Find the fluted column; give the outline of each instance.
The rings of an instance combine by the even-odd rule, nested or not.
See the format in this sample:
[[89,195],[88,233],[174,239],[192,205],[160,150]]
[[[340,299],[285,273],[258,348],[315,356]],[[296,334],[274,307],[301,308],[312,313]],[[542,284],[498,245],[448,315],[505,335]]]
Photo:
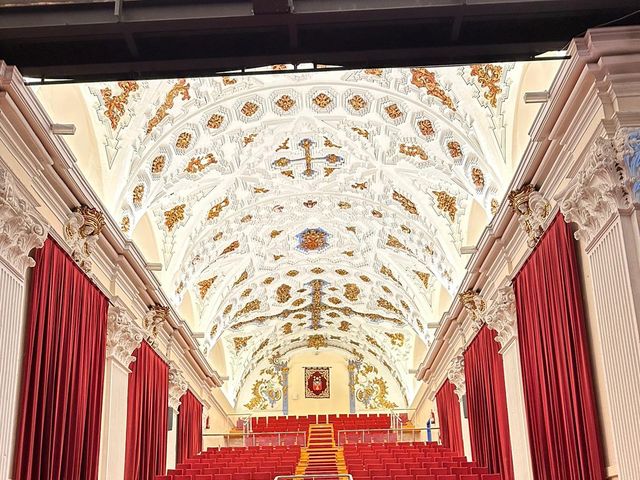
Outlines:
[[4,479],[9,478],[17,417],[17,406],[20,385],[24,328],[26,318],[25,279],[27,269],[35,265],[34,261],[29,255],[32,249],[42,247],[46,239],[49,227],[39,219],[26,197],[19,192],[18,184],[12,174],[4,166],[0,164],[0,386],[0,416],[3,422],[0,431],[0,478]]
[[600,336],[603,369],[610,408],[613,438],[618,460],[619,480],[634,480],[640,478],[640,401],[640,294],[640,208],[640,129],[623,129],[618,131],[614,140],[600,138],[594,145],[589,160],[577,177],[567,196],[561,203],[561,210],[566,220],[577,225],[576,238],[582,241],[589,262],[592,275],[587,281],[587,288],[593,288],[595,309]]
[[101,448],[99,470],[99,480],[120,480],[124,478],[127,420],[129,366],[136,359],[132,355],[133,351],[139,346],[144,337],[144,332],[126,313],[121,307],[111,306],[108,313],[106,358],[103,403],[103,411],[101,435]]
[[172,361],[171,363],[169,373],[169,399],[170,415],[172,415],[172,423],[173,427],[167,433],[167,469],[175,468],[176,464],[177,432],[177,428],[178,408],[181,404],[180,400],[187,390],[188,385],[182,373]]

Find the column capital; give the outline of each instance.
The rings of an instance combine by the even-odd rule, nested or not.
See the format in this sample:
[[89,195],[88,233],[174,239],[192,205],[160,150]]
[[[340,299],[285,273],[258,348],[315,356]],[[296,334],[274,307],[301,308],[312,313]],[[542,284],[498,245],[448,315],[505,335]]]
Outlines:
[[496,339],[503,349],[517,334],[515,295],[512,285],[510,283],[498,289],[493,302],[487,310],[485,317],[485,322],[490,329],[497,332]]
[[521,226],[529,238],[527,243],[529,247],[534,247],[544,232],[544,226],[548,218],[551,211],[551,206],[548,200],[541,195],[533,185],[529,184],[525,184],[518,189],[510,192],[508,196],[509,204],[516,215]]
[[583,168],[577,175],[574,184],[560,204],[560,209],[566,221],[576,223],[575,239],[588,243],[595,237],[616,211],[627,209],[640,202],[640,129],[621,128],[617,131],[613,139],[600,137],[594,142]]
[[127,368],[136,359],[132,355],[133,351],[140,345],[145,336],[143,331],[126,313],[122,308],[115,306],[110,306],[107,319],[107,343],[106,352],[107,358],[112,357]]
[[465,378],[464,367],[464,358],[462,355],[458,355],[452,360],[447,373],[447,377],[450,382],[455,386],[455,392],[461,401],[466,392]]
[[48,235],[49,227],[46,223],[39,219],[34,208],[25,196],[20,193],[16,179],[6,167],[0,164],[0,256],[17,271],[20,275],[24,275],[27,269],[34,266],[35,262],[29,255],[32,249],[42,247]]
[[180,401],[181,397],[185,394],[188,388],[188,384],[183,375],[182,371],[178,369],[176,364],[174,362],[170,362],[169,367],[169,406],[175,410],[177,410],[181,403]]
[[98,210],[87,206],[82,205],[73,209],[64,225],[64,237],[66,241],[71,249],[71,255],[78,265],[86,272],[90,272],[92,267],[91,256],[100,235],[105,226],[104,214]]

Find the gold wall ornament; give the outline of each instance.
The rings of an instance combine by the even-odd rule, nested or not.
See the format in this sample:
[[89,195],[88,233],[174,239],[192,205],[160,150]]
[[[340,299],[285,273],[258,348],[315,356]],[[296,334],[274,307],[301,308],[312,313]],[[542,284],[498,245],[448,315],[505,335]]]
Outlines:
[[251,133],[250,135],[244,136],[242,141],[244,146],[246,147],[249,144],[254,142],[258,135],[257,133]]
[[201,299],[205,298],[209,290],[216,280],[218,276],[214,276],[207,279],[201,281],[197,283],[198,289],[199,287],[199,292]]
[[307,339],[307,348],[314,348],[317,350],[324,347],[328,346],[327,338],[323,335],[317,334],[313,334],[315,335],[310,335]]
[[[306,314],[302,313],[298,313],[293,315],[293,317],[296,319],[302,319],[306,317]],[[305,323],[301,324],[304,325],[304,324]]]
[[357,301],[361,292],[359,287],[356,284],[352,283],[348,283],[344,285],[344,294],[343,292],[344,297],[353,302]]
[[448,215],[451,221],[454,222],[456,217],[457,209],[456,201],[456,197],[453,196],[444,191],[432,191],[436,197],[437,201],[437,208]]
[[221,252],[220,256],[223,256],[236,250],[240,245],[239,241],[236,240],[231,243]]
[[410,307],[409,306],[405,301],[401,299],[400,302],[401,305],[403,309],[408,310],[409,310]]
[[355,111],[359,111],[365,108],[366,108],[367,104],[366,100],[361,96],[359,95],[353,95],[348,101],[348,102]]
[[185,210],[186,204],[183,203],[176,206],[169,210],[164,212],[164,223],[167,230],[171,232],[176,225],[176,224],[185,219]]
[[357,230],[355,226],[349,226],[345,228],[347,229],[346,230],[354,234],[356,234]]
[[257,310],[261,307],[261,303],[259,299],[255,299],[245,304],[244,307],[239,310],[235,313],[234,318],[237,318],[246,314]]
[[158,109],[155,115],[148,122],[146,131],[147,135],[151,133],[154,128],[167,116],[168,112],[174,105],[175,99],[180,95],[182,95],[182,100],[186,101],[190,99],[189,90],[190,86],[185,79],[179,79],[167,94],[163,103]]
[[422,323],[419,319],[416,319],[416,323],[419,328],[420,331],[424,331],[424,327]]
[[233,305],[232,304],[228,304],[225,308],[223,312],[224,315],[228,315],[231,311],[233,307]]
[[251,293],[253,289],[251,288],[247,288],[242,292],[240,296],[243,298],[244,298],[248,297]]
[[292,170],[286,170],[279,172],[284,176],[294,179],[295,177]]
[[63,228],[64,237],[71,250],[71,255],[74,260],[84,271],[89,272],[92,267],[91,256],[100,235],[106,224],[102,212],[87,206],[81,206],[74,209],[70,214]]
[[312,99],[313,103],[320,108],[324,109],[328,107],[332,102],[332,100],[330,96],[323,92],[321,92]]
[[343,147],[341,146],[336,144],[332,141],[326,136],[324,136],[324,141],[323,145],[328,148],[337,148],[339,149]]
[[291,287],[286,284],[282,284],[277,288],[276,293],[276,299],[278,303],[284,303],[288,302],[291,298],[291,293],[290,295]]
[[327,299],[329,303],[336,305],[337,305],[343,302],[338,298],[336,297],[330,297]]
[[420,132],[423,136],[428,137],[432,137],[435,133],[435,131],[432,123],[430,120],[424,119],[425,120],[420,120],[417,125]]
[[130,229],[130,220],[129,216],[124,216],[123,218],[122,216],[120,228],[123,233],[128,233]]
[[430,276],[428,273],[420,271],[414,270],[415,275],[416,274],[423,284],[425,289],[428,289],[429,287]]
[[343,269],[336,269],[335,272],[336,273],[339,275],[344,276],[348,275],[349,273],[347,270]]
[[259,105],[253,102],[248,101],[242,106],[240,111],[244,116],[249,117],[250,117],[256,114],[259,109]]
[[491,201],[491,211],[492,215],[496,215],[498,211],[500,205],[498,201],[494,198]]
[[383,265],[380,270],[381,273],[386,276],[390,278],[396,282],[396,283],[400,283],[399,282],[391,270],[387,267]]
[[266,285],[268,285],[272,283],[275,279],[274,277],[266,277],[263,281],[262,283]]
[[142,203],[144,196],[145,191],[145,187],[144,184],[139,184],[134,187],[132,194],[132,200],[134,205],[139,207]]
[[458,297],[464,309],[468,311],[471,316],[473,324],[473,331],[478,332],[484,323],[484,320],[486,308],[486,303],[482,297],[480,296],[478,292],[471,289],[469,289],[464,292],[459,294]]
[[381,77],[383,73],[383,70],[379,68],[372,68],[370,69],[365,69],[364,72],[365,74],[373,76]]
[[508,196],[509,204],[516,215],[521,226],[529,238],[528,243],[528,247],[534,247],[544,232],[545,224],[551,211],[551,205],[536,189],[532,184],[525,184],[520,189],[511,191]]
[[371,281],[369,277],[365,275],[360,275],[359,279],[360,278],[363,281],[367,283],[369,283]]
[[169,319],[169,307],[156,304],[149,307],[143,318],[143,326],[150,335],[149,342],[154,347],[159,327]]
[[310,270],[310,271],[315,274],[320,274],[324,272],[324,269],[320,267],[315,267]]
[[175,144],[177,148],[182,149],[186,149],[190,146],[192,139],[192,134],[189,132],[181,132],[178,137]]
[[225,119],[224,115],[218,114],[212,114],[208,120],[207,125],[208,128],[213,129],[219,129],[222,125]]
[[427,94],[439,99],[442,103],[450,109],[456,112],[456,108],[451,98],[446,93],[438,82],[434,73],[425,68],[412,68],[411,71],[412,74],[411,83],[419,88],[424,88],[427,92]]
[[[289,143],[290,139],[291,138],[286,138],[276,149],[275,151],[276,153],[283,150],[287,150],[290,149]],[[285,165],[287,164],[283,165],[281,166],[287,166]]]
[[183,291],[185,286],[183,281],[181,281],[175,291],[176,295],[178,295]]
[[477,64],[471,66],[471,73],[472,77],[477,77],[478,82],[485,90],[484,97],[492,107],[496,108],[497,104],[497,96],[502,92],[502,88],[498,85],[502,78],[503,69],[501,66],[490,64],[481,65]]
[[304,202],[303,201],[303,205],[308,208],[312,208],[316,206],[318,202],[314,200],[310,199]]
[[350,186],[356,190],[364,190],[368,188],[368,182],[356,182]]
[[268,193],[270,190],[266,188],[260,187],[254,187],[253,189],[255,194],[261,194]]
[[276,102],[275,100],[275,105],[285,112],[287,112],[293,108],[296,104],[296,101],[288,95],[285,94],[280,97]]
[[211,152],[203,156],[197,156],[190,159],[184,170],[184,171],[189,173],[194,174],[204,171],[210,165],[218,163],[216,158]]
[[368,131],[364,129],[362,129],[358,127],[352,127],[352,131],[356,132],[359,135],[367,139],[369,139],[369,135],[370,135]]
[[230,202],[227,196],[222,201],[214,205],[209,211],[207,217],[208,220],[212,220],[216,218],[221,214],[222,210],[228,206],[229,206]]
[[471,178],[473,183],[479,191],[484,190],[485,182],[484,174],[480,168],[474,167],[471,172]]
[[237,353],[247,346],[248,342],[252,337],[250,336],[245,336],[243,337],[234,337],[233,342],[234,340],[234,345],[236,353]]
[[282,328],[283,334],[287,335],[292,333],[293,331],[291,322],[288,322],[284,324]]
[[161,174],[164,169],[166,162],[166,157],[163,155],[157,155],[153,160],[151,166],[151,170],[152,174],[157,175]]
[[390,247],[410,252],[410,251],[407,246],[402,243],[398,238],[390,234],[388,234],[386,245]]
[[462,157],[463,155],[460,143],[454,140],[452,140],[447,142],[447,148],[449,152],[449,155],[454,159],[458,159]]
[[428,161],[429,157],[422,147],[418,145],[409,145],[402,143],[399,147],[399,151],[400,153],[410,157],[418,157],[424,161]]
[[248,272],[245,270],[236,280],[234,283],[232,288],[233,288],[239,285],[248,279]]
[[380,288],[382,288],[385,293],[386,291],[386,293],[391,295],[392,293],[391,289],[386,286],[387,285],[382,285],[382,287]]
[[403,333],[397,332],[399,333],[393,333],[385,332],[385,335],[390,339],[390,343],[395,346],[399,347],[403,347],[405,342],[405,338]]
[[377,218],[382,218],[383,216],[383,214],[379,211],[374,209],[374,210],[371,211],[372,216],[376,217]]
[[411,229],[405,225],[403,223],[401,226],[400,224],[401,231],[406,234],[411,234]]
[[398,105],[394,103],[385,107],[385,110],[387,114],[391,119],[395,120],[402,117],[404,114],[398,106]]
[[274,261],[278,261],[283,258],[284,258],[284,255],[280,254],[274,254],[273,257]]
[[345,332],[351,331],[350,330],[351,326],[352,326],[350,322],[344,320],[340,322],[338,329],[339,330]]
[[331,175],[336,169],[337,168],[325,167],[324,168],[324,176],[327,177]]
[[212,237],[213,241],[217,241],[221,239],[223,237],[223,233],[222,232],[218,232]]
[[138,90],[139,86],[137,82],[133,81],[121,81],[117,83],[121,90],[121,91],[115,98],[110,87],[106,87],[100,90],[101,95],[106,108],[104,115],[109,119],[112,130],[116,129],[121,119],[125,113],[125,108],[128,102],[130,94]]
[[290,277],[294,277],[298,275],[299,273],[299,271],[295,270],[291,270],[287,272],[286,275]]
[[387,300],[382,298],[378,298],[377,301],[377,305],[382,308],[386,310],[394,313],[399,316],[403,315],[401,311],[395,306],[390,302]]

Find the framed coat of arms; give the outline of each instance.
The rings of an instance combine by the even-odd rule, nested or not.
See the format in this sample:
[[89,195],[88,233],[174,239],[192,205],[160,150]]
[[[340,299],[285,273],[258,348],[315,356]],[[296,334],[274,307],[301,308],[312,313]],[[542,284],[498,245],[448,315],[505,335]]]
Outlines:
[[330,398],[330,371],[329,367],[305,367],[305,398]]

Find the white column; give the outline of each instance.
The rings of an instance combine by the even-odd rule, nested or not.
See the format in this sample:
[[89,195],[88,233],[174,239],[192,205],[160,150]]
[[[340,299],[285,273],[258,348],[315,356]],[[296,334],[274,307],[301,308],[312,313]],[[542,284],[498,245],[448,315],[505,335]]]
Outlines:
[[462,435],[464,447],[464,454],[468,461],[473,461],[471,448],[470,431],[469,422],[468,418],[465,418],[462,404],[461,400],[461,406],[460,410],[462,431]]
[[0,479],[9,479],[13,457],[15,433],[18,414],[17,408],[21,379],[22,357],[26,314],[25,289],[25,276],[27,269],[35,264],[33,259],[28,256],[32,249],[42,247],[47,236],[48,226],[38,218],[27,199],[19,192],[17,182],[4,166],[0,164],[0,387],[0,417],[3,423],[0,429]]
[[103,402],[99,472],[99,480],[123,480],[124,474],[126,444],[129,366],[136,358],[130,355],[140,344],[144,337],[142,330],[128,317],[123,309],[111,306],[109,310],[107,328],[107,345]]
[[182,373],[172,361],[169,372],[169,406],[172,411],[173,428],[167,432],[167,469],[175,468],[176,464],[177,432],[178,408],[181,404],[180,400],[188,388],[188,385]]
[[592,274],[590,282],[594,292],[596,314],[600,337],[603,367],[611,417],[613,437],[617,455],[619,480],[635,480],[640,478],[640,362],[640,216],[638,204],[640,200],[640,130],[619,130],[615,140],[600,139],[594,147],[590,160],[578,177],[575,186],[560,206],[566,220],[577,224],[576,238],[584,242]]
[[446,376],[455,387],[455,392],[459,399],[460,407],[461,426],[463,443],[464,453],[468,460],[472,462],[470,431],[468,418],[464,417],[463,399],[466,394],[466,388],[464,372],[464,357],[461,355],[457,355],[452,361]]

